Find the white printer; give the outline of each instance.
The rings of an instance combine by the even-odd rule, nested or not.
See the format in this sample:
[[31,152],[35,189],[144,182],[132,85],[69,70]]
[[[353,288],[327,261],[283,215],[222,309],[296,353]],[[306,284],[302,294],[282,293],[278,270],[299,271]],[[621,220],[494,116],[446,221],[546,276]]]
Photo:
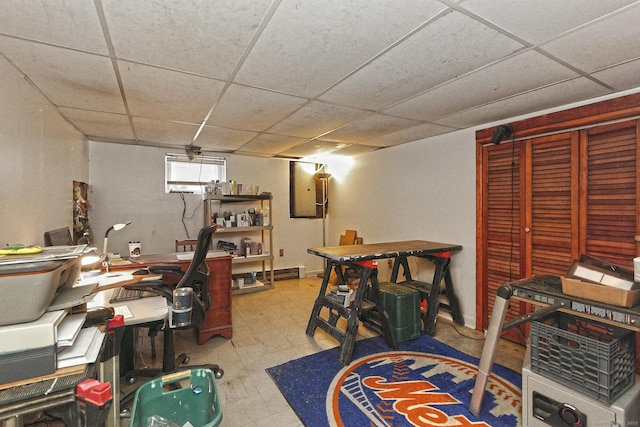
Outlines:
[[0,384],[53,373],[57,367],[57,329],[71,307],[82,304],[86,296],[92,292],[96,285],[75,286],[81,270],[81,257],[84,245],[76,246],[44,248],[42,253],[34,255],[6,256],[0,258]]

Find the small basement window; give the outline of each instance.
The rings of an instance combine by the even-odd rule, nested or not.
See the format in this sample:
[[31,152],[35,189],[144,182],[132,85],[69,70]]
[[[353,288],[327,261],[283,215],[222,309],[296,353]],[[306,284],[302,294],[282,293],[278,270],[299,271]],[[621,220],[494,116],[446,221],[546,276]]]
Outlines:
[[165,193],[185,193],[204,194],[206,191],[206,186],[212,181],[218,181],[222,182],[226,181],[226,159],[219,157],[212,157],[199,155],[195,160],[191,161],[186,155],[176,154],[165,154]]

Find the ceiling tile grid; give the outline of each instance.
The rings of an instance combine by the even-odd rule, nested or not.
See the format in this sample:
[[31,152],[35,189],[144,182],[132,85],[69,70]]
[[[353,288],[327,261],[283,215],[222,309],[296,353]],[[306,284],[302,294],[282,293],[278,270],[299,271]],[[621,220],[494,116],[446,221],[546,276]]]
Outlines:
[[537,0],[533,2],[506,0],[374,0],[325,0],[321,3],[298,0],[221,0],[216,2],[137,0],[3,0],[0,4],[0,54],[72,124],[92,140],[173,148],[195,145],[206,151],[269,157],[299,158],[325,151],[352,156],[397,145],[621,91],[640,89],[640,25],[640,0]]

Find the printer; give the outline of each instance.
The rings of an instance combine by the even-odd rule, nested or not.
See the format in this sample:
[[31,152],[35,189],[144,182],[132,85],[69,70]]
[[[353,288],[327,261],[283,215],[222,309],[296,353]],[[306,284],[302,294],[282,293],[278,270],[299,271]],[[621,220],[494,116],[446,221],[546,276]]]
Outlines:
[[11,382],[53,373],[57,368],[57,335],[58,327],[72,307],[83,303],[97,285],[75,286],[81,270],[81,256],[85,245],[50,247],[44,248],[41,254],[8,256],[0,257],[0,384]]

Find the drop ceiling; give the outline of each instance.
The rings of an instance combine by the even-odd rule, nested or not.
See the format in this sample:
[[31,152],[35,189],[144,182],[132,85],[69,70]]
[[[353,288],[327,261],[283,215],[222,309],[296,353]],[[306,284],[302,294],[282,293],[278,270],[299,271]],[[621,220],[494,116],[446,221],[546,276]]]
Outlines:
[[322,152],[355,155],[504,119],[640,87],[640,1],[608,0],[465,0],[218,0],[1,0],[0,5],[0,52],[64,117],[92,141],[179,148],[192,145],[206,152],[232,153],[255,156],[300,158]]

